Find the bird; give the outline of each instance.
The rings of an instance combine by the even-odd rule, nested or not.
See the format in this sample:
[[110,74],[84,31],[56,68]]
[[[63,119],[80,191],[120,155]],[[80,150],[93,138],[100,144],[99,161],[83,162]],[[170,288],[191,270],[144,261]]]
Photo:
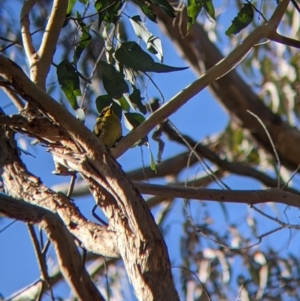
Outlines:
[[110,106],[104,107],[99,116],[96,120],[96,122],[93,129],[93,132],[99,139],[103,144],[110,148],[114,146],[120,139],[122,136],[122,128],[120,120],[117,115],[116,116],[112,108],[112,103]]

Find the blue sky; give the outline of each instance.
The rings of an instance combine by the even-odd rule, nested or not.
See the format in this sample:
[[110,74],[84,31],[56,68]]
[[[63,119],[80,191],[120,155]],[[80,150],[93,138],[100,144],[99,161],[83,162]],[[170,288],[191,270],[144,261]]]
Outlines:
[[[6,297],[19,289],[28,285],[39,277],[36,261],[26,227],[23,223],[17,222],[0,233],[0,261],[1,265],[0,274],[0,293]],[[190,100],[187,104],[169,118],[183,134],[187,134],[197,141],[201,140],[208,136],[222,131],[227,123],[228,117],[221,107],[215,101],[207,89]],[[50,153],[45,152],[45,147],[37,146],[33,147],[27,144],[27,150],[35,156],[21,155],[30,172],[39,176],[46,185],[51,186],[65,181],[68,179],[52,175],[53,165]],[[185,71],[154,75],[154,79],[167,101],[197,78],[190,69]],[[172,226],[166,237],[172,263],[176,266],[180,265],[179,250],[179,234],[182,230],[181,223],[184,219],[182,207],[182,200],[176,200],[172,215],[167,220]],[[186,62],[179,57],[170,41],[163,36],[154,24],[148,22],[150,31],[161,38],[165,55],[164,63],[173,66],[187,66]],[[130,150],[117,160],[124,170],[129,171],[142,165],[141,151],[138,147]],[[285,244],[289,237],[288,231],[277,233],[263,241],[264,246],[274,245],[274,240],[281,239],[282,245],[277,246],[284,252],[292,250],[298,253],[299,247],[293,236],[289,243]],[[228,176],[225,181],[233,189],[258,189],[262,187],[255,181],[235,176]],[[245,226],[244,216],[249,208],[245,205],[228,205],[230,221]],[[94,200],[88,196],[76,201],[76,204],[88,218],[93,219],[91,212]],[[209,209],[213,211],[216,218],[215,228],[224,226],[225,220],[220,205],[216,203],[208,203]],[[166,144],[163,159],[171,157],[182,151],[186,151],[185,148],[165,139]],[[13,114],[16,110],[11,106],[7,106],[10,102],[1,91],[0,94],[0,103],[7,114]],[[149,97],[160,97],[157,89],[149,82],[147,93]],[[225,18],[221,24],[226,27],[234,16],[234,9],[229,6],[229,16]],[[66,298],[69,289],[64,285],[60,287],[59,293]],[[145,165],[149,165],[149,153],[145,147],[143,151]],[[0,231],[12,220],[0,219]],[[156,156],[157,146],[154,142],[150,140],[152,152]],[[94,121],[88,118],[86,125],[91,129]],[[198,165],[192,169],[191,173],[201,169]],[[21,143],[25,141],[23,136],[18,136]],[[295,211],[293,219],[297,219],[298,212]],[[224,34],[222,38],[224,44],[226,38]],[[50,251],[50,256],[54,257],[54,252]],[[174,274],[179,273],[179,270],[174,270]],[[153,210],[153,214],[156,214],[157,210]],[[212,188],[218,188],[215,184]],[[193,202],[193,206],[199,202]],[[267,229],[261,229],[262,233]],[[287,239],[282,240],[283,235]],[[184,179],[185,173],[181,177]]]

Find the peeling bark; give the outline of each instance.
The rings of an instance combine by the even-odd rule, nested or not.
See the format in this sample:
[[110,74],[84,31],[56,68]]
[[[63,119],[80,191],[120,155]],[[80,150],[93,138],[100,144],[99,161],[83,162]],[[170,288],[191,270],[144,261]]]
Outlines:
[[[115,235],[113,243],[123,260],[129,279],[133,286],[136,295],[139,300],[178,300],[178,295],[175,289],[172,277],[170,261],[164,240],[146,204],[140,194],[123,172],[120,166],[92,132],[41,89],[31,82],[23,72],[16,64],[0,55],[0,73],[21,97],[41,113],[54,125],[59,127],[69,139],[63,139],[60,143],[64,151],[61,155],[56,152],[59,146],[48,145],[50,151],[68,161],[68,166],[79,173],[87,182],[96,202],[101,208],[108,219],[109,227],[106,229]],[[18,191],[18,197],[28,200],[32,200],[32,192],[28,183],[22,182],[22,191]],[[66,206],[62,201],[60,196],[56,195],[52,198],[59,214]],[[10,166],[6,174],[13,173],[21,175],[14,166]],[[41,184],[34,178],[32,184],[37,190]],[[7,184],[7,192],[12,191],[12,184]],[[53,206],[47,197],[44,202],[49,206]],[[69,223],[66,216],[65,224],[72,225],[70,219]],[[74,213],[70,212],[69,220]],[[11,180],[6,177],[7,183]],[[41,196],[45,191],[40,191]]]

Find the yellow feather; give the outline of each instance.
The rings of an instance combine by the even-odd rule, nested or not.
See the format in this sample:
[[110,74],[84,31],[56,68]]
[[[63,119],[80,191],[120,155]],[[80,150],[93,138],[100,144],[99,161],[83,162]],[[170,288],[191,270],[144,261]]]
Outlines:
[[93,131],[96,136],[98,136],[102,143],[109,147],[112,147],[122,136],[122,129],[121,124],[119,119],[114,113],[110,105],[109,107],[105,107],[100,114],[96,121]]

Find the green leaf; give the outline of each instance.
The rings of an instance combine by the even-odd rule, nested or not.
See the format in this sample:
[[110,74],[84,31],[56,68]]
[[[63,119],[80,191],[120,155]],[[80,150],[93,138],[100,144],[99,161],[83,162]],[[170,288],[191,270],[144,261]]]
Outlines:
[[124,75],[116,70],[115,67],[103,61],[100,61],[99,64],[101,71],[103,79],[103,84],[106,91],[112,98],[116,99],[120,99],[124,93],[128,93],[129,91],[128,85],[124,79]]
[[70,0],[68,1],[67,14],[66,12],[67,15],[71,14],[73,8],[76,2],[76,0]]
[[115,51],[115,58],[123,65],[132,69],[145,72],[152,72],[163,73],[184,70],[189,67],[174,67],[154,62],[153,58],[150,55],[143,51],[141,47],[135,42],[125,42]]
[[191,28],[196,21],[197,17],[201,10],[203,6],[202,1],[198,0],[188,0],[187,12],[188,20],[187,30],[190,31]]
[[98,96],[95,101],[96,107],[98,112],[101,113],[104,108],[112,104],[113,103],[113,99],[108,95],[100,95],[102,96]]
[[97,12],[99,12],[98,17],[98,28],[100,28],[100,26],[104,18],[106,13],[106,9],[108,9],[110,4],[110,0],[95,0],[95,2],[94,6]]
[[156,19],[157,17],[153,11],[152,11],[151,7],[144,3],[140,1],[134,0],[133,2],[137,4],[141,9],[144,14],[152,21],[156,23],[157,23]]
[[147,112],[147,110],[145,106],[142,102],[143,98],[141,96],[140,90],[135,87],[135,85],[132,85],[133,91],[131,95],[129,97],[130,101],[139,109],[139,111],[145,115]]
[[214,7],[212,1],[213,0],[202,0],[202,3],[205,10],[211,18],[215,20],[215,12]]
[[128,112],[130,110],[130,106],[127,101],[125,97],[123,95],[118,101],[123,110]]
[[125,118],[124,121],[125,125],[128,130],[133,130],[131,129],[135,128],[142,123],[145,119],[146,118],[142,115],[138,113],[126,113],[124,114]]
[[252,22],[254,15],[254,11],[252,5],[249,3],[245,4],[244,5],[238,14],[233,20],[231,25],[227,30],[225,33],[227,35],[235,34],[239,33],[242,29],[246,27]]
[[109,8],[110,4],[110,0],[95,0],[94,6],[97,12],[98,10],[98,12],[101,11],[101,12],[107,10]]
[[57,75],[59,84],[66,97],[74,110],[76,110],[79,108],[77,102],[76,97],[81,95],[80,86],[79,76],[75,66],[66,60],[63,60],[57,67]]
[[81,33],[80,40],[77,46],[76,46],[73,58],[73,63],[76,65],[83,51],[88,45],[90,42],[92,37],[90,33],[89,34],[89,29],[90,27],[85,25],[85,23],[81,22],[79,24],[81,29]]
[[141,19],[139,15],[130,18],[130,21],[133,27],[135,34],[144,41],[147,46],[147,48],[151,53],[156,54],[159,60],[162,61],[163,51],[162,52],[161,40],[153,35],[153,34],[149,32],[145,25],[145,24]]
[[123,4],[122,0],[117,1],[116,0],[112,6],[112,1],[108,0],[96,0],[94,5],[95,9],[99,12],[98,18],[98,26],[99,28],[103,20],[107,22],[107,23],[111,23],[116,24],[116,23],[119,19],[119,12]]
[[122,110],[121,106],[116,103],[109,95],[101,95],[96,98],[95,102],[97,110],[99,113],[100,114],[105,107],[112,105],[112,108],[114,112],[118,117],[121,121],[122,115]]
[[149,147],[150,157],[150,166],[151,170],[153,170],[156,174],[157,172],[157,171],[154,158],[152,152],[150,148]]
[[[123,2],[119,0],[120,1],[115,1],[115,4],[110,7],[107,11],[106,15],[105,15],[104,19],[107,23],[111,23],[116,24],[119,19],[120,11],[123,5]],[[111,6],[112,1],[109,1],[109,2]]]
[[171,17],[175,17],[175,12],[173,8],[167,0],[150,0],[150,2],[160,7],[161,10],[166,14]]

